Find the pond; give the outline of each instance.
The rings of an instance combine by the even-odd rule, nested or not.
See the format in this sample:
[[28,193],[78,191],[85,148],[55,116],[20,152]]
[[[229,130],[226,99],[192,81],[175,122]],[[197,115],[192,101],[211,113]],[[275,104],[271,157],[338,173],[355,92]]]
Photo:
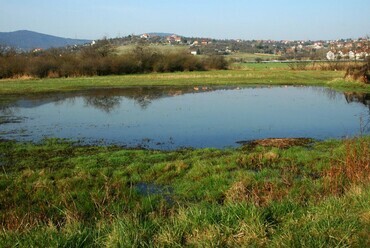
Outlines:
[[285,137],[304,137],[317,139],[338,138],[357,135],[361,133],[369,134],[370,106],[370,94],[342,93],[322,87],[302,87],[280,86],[278,87],[219,87],[163,88],[139,88],[99,89],[73,93],[38,95],[23,97],[14,97],[7,101],[0,101],[0,139],[8,139],[37,142],[47,137],[64,138],[97,144],[112,144],[130,147],[139,147],[155,149],[176,149],[182,147],[192,147],[196,148],[209,147],[221,148],[238,146],[237,142],[264,138]]

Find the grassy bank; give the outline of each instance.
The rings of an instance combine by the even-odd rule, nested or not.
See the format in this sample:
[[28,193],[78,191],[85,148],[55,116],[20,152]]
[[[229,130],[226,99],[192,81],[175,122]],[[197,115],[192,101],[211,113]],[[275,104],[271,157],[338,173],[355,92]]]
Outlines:
[[304,146],[281,148],[251,145],[236,149],[223,150],[209,149],[168,151],[127,150],[116,147],[82,146],[59,140],[47,140],[41,144],[19,143],[4,141],[0,143],[0,247],[7,247],[149,247],[210,246],[231,247],[349,247],[365,247],[369,246],[370,210],[370,198],[369,137],[350,140],[318,142]]
[[291,70],[284,65],[262,64],[264,65],[253,64],[242,67],[244,68],[222,71],[189,72],[173,73],[158,73],[135,75],[92,77],[70,78],[48,79],[26,79],[0,80],[0,95],[15,94],[45,93],[50,92],[72,91],[93,88],[121,87],[134,86],[181,86],[224,85],[310,85],[331,87],[340,90],[347,91],[370,92],[370,86],[355,82],[347,82],[343,80],[344,72],[336,71],[295,71]]

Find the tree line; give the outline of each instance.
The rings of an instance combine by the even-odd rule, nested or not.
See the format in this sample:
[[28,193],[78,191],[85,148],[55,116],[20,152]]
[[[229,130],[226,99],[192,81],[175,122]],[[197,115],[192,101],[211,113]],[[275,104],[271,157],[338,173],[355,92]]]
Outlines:
[[71,51],[67,49],[51,49],[39,52],[18,53],[13,50],[8,50],[4,49],[0,50],[0,78],[10,78],[26,76],[38,78],[53,77],[71,77],[90,76],[119,75],[140,73],[161,72],[192,71],[199,71],[217,69],[227,69],[228,64],[223,56],[210,56],[204,57],[194,56],[184,51],[180,51],[164,52],[158,49],[143,45],[138,45],[124,54],[118,54],[114,46],[111,45],[108,40],[103,40],[94,45],[84,47],[76,51]]

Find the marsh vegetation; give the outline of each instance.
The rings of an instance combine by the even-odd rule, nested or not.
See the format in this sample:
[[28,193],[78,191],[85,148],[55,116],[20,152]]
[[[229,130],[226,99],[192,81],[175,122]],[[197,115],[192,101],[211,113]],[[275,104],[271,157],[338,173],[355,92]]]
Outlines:
[[337,246],[366,247],[369,242],[370,176],[369,137],[338,141],[313,142],[307,145],[281,148],[270,146],[246,146],[236,149],[206,149],[167,151],[141,150],[129,150],[111,146],[106,147],[86,146],[61,140],[49,139],[37,144],[2,141],[0,145],[1,160],[0,187],[0,223],[1,227],[0,246],[5,247],[19,246],[104,247],[118,247],[215,246],[234,247],[256,246],[261,247],[322,247]]

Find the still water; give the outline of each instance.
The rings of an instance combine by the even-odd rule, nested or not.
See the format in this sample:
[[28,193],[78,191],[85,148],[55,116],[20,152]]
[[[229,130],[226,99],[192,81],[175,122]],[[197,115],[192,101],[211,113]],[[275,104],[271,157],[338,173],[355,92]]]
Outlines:
[[238,141],[275,137],[306,137],[319,139],[347,137],[370,132],[370,94],[340,93],[329,89],[317,87],[283,87],[218,88],[214,87],[170,88],[137,88],[103,89],[67,94],[54,94],[15,98],[0,105],[0,139],[10,139],[36,142],[48,137],[64,138],[92,143],[115,144],[130,147],[142,147],[158,149],[174,149],[182,147],[214,147],[219,148],[238,146]]

